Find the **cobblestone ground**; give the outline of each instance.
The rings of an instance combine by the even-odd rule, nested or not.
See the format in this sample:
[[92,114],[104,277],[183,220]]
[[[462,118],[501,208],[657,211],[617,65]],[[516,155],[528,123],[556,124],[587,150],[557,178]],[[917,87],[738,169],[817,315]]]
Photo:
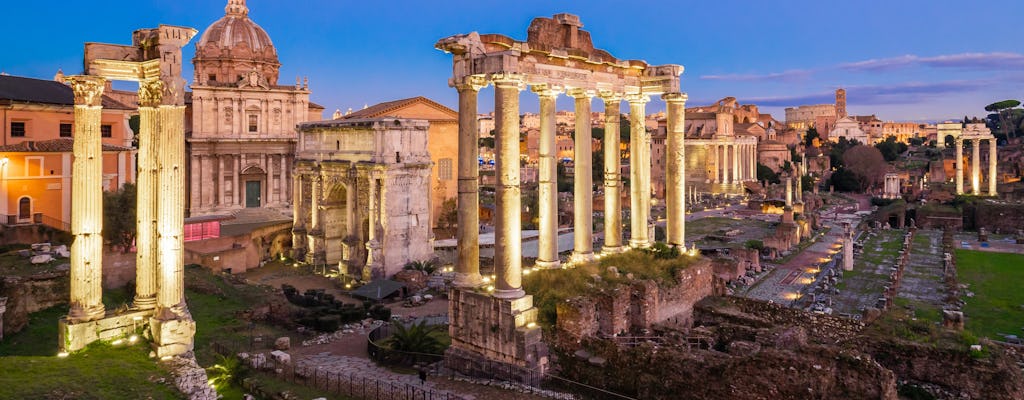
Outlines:
[[927,317],[941,323],[940,312],[944,302],[945,290],[943,268],[942,231],[934,230],[918,230],[914,238],[910,255],[897,296],[897,303],[905,302],[909,306],[914,308],[918,317]]
[[835,315],[859,316],[865,307],[874,307],[883,293],[885,286],[889,284],[890,268],[894,266],[901,246],[905,232],[901,230],[875,230],[864,234],[863,251],[859,254],[855,254],[854,271],[844,271],[838,287],[841,292],[834,296],[832,307]]

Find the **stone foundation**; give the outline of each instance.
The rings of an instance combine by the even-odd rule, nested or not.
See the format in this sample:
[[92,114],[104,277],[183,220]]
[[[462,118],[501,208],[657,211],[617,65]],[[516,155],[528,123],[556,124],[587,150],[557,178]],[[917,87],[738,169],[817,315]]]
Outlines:
[[87,322],[71,323],[64,317],[59,322],[59,351],[64,352],[72,352],[83,349],[91,343],[100,340],[112,340],[129,337],[133,334],[141,334],[148,326],[148,320],[153,311],[148,310],[144,311],[133,311],[116,315],[109,314],[101,319]]
[[451,346],[446,353],[446,365],[450,368],[470,376],[494,376],[496,372],[518,370],[533,371],[538,380],[548,368],[548,349],[542,338],[541,328],[536,323],[538,311],[533,306],[533,298],[529,295],[516,299],[499,299],[485,293],[479,293],[469,289],[455,288],[450,291],[449,309]]
[[156,317],[150,319],[151,332],[153,337],[153,347],[157,357],[173,356],[186,353],[192,351],[194,346],[194,336],[196,329],[196,324],[189,315],[170,319],[163,319]]

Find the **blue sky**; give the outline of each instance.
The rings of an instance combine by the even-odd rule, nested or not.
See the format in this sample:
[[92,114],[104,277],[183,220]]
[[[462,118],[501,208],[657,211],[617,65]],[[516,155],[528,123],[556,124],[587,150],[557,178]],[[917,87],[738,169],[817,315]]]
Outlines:
[[[833,1],[555,1],[549,0],[493,1],[484,0],[406,1],[249,0],[250,17],[270,33],[282,61],[281,84],[293,83],[295,76],[309,76],[313,100],[333,111],[422,94],[454,108],[458,96],[446,83],[451,72],[450,57],[432,47],[438,38],[471,31],[501,33],[524,41],[531,18],[563,12],[578,14],[597,45],[617,57],[684,65],[683,90],[689,93],[689,105],[705,105],[725,96],[736,96],[742,104],[753,103],[783,120],[783,107],[830,102],[834,88],[846,87],[851,114],[876,114],[884,120],[934,120],[984,114],[984,105],[1007,98],[1024,98],[1024,41],[1020,40],[1019,20],[1024,14],[1024,1],[994,0],[981,3],[943,0]],[[5,19],[6,36],[0,54],[0,72],[50,79],[59,67],[69,74],[80,72],[83,43],[89,41],[128,44],[134,29],[165,24],[191,26],[201,30],[223,15],[226,0],[106,0],[90,7],[78,2],[18,2],[4,6],[7,14],[22,17]],[[536,111],[534,96],[524,93],[522,111]],[[481,93],[480,111],[491,109],[491,91]],[[558,108],[571,109],[571,99],[561,98]],[[195,42],[185,49],[185,58],[191,60]],[[653,112],[664,106],[658,100],[648,106]],[[186,79],[192,80],[191,65],[186,65]]]

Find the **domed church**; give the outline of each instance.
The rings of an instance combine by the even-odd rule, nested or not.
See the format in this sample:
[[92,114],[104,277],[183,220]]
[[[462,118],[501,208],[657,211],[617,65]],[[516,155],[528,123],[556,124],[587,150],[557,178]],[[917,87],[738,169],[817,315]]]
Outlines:
[[278,83],[280,64],[276,50],[267,32],[250,19],[245,0],[229,0],[223,17],[206,28],[196,45],[190,108],[190,123],[186,128],[189,161],[188,182],[189,215],[194,216],[224,214],[243,208],[270,208],[289,213],[292,200],[291,174],[298,137],[296,125],[303,122],[322,119],[323,107],[310,102],[308,82],[296,80],[295,85],[282,85]]

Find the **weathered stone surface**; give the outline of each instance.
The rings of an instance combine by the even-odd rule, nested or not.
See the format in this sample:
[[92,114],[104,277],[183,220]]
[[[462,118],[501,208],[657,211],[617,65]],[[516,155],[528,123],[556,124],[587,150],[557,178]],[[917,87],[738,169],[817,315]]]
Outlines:
[[8,298],[7,311],[3,316],[3,333],[10,334],[22,330],[28,322],[29,314],[60,304],[67,303],[69,290],[69,272],[65,270],[33,275],[28,277],[17,277],[13,276],[5,277],[0,282],[0,297]]
[[190,400],[215,400],[220,398],[214,388],[209,385],[208,377],[205,370],[198,365],[192,353],[189,352],[179,356],[174,357],[167,361],[169,368],[174,379],[175,387]]
[[276,339],[275,342],[275,349],[278,350],[289,350],[290,348],[290,337],[285,336],[287,337],[281,337]]
[[424,289],[427,287],[427,283],[428,277],[425,272],[416,270],[400,270],[391,279],[404,284],[408,291],[408,293],[414,293]]

